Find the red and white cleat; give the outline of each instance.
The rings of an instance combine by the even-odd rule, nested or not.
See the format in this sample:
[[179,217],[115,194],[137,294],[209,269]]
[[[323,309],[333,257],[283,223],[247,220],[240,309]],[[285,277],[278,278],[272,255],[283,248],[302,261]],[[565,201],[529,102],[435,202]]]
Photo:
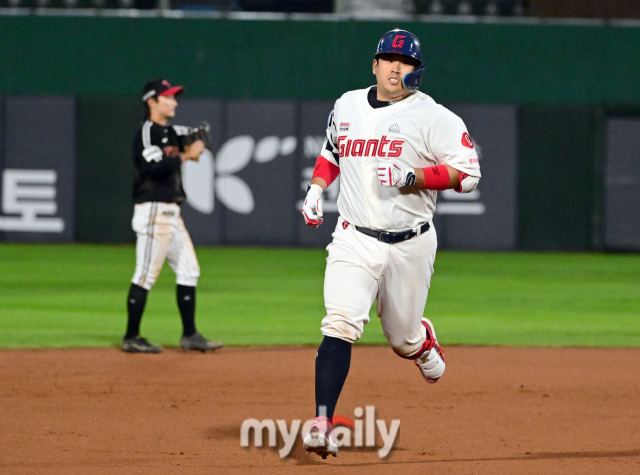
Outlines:
[[438,382],[445,370],[445,360],[442,347],[438,344],[433,324],[427,318],[422,318],[422,323],[425,327],[427,332],[427,337],[430,343],[427,350],[424,351],[423,354],[414,361],[420,370],[425,381],[432,384]]
[[336,456],[338,451],[337,440],[334,433],[332,422],[326,417],[319,416],[315,418],[313,424],[310,429],[309,433],[304,436],[303,441],[303,445],[304,449],[311,453],[315,453],[319,455],[324,459],[329,455]]

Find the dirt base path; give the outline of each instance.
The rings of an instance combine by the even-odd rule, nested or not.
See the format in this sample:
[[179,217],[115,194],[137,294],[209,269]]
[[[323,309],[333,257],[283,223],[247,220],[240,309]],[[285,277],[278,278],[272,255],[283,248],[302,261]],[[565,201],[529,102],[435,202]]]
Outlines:
[[[313,416],[315,348],[225,348],[213,354],[185,353],[169,348],[159,355],[132,355],[113,349],[35,350],[0,350],[0,474],[70,474],[281,473],[335,473],[544,474],[640,474],[640,348],[622,349],[478,348],[447,347],[447,372],[437,385],[426,384],[413,364],[395,356],[388,347],[355,346],[349,378],[335,413],[353,421],[354,428],[342,426],[342,441],[350,437],[352,447],[342,447],[337,458],[322,459],[303,450],[298,432],[291,453],[282,459],[279,454],[287,439],[280,434],[271,448],[265,428],[261,447],[256,447],[255,432],[250,432],[249,447],[241,447],[241,426],[248,419],[281,421],[288,432]],[[375,416],[389,430],[393,420],[400,420],[399,431],[389,455],[381,459],[382,437],[376,425],[374,447],[362,447],[374,426],[370,406],[375,407]]]

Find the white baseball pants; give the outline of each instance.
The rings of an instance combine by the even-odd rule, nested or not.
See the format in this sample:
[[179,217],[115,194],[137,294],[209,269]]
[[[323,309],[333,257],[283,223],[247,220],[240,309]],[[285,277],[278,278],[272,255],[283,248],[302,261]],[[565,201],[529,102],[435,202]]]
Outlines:
[[386,244],[362,233],[339,217],[332,243],[327,246],[328,254],[324,285],[324,295],[327,314],[323,320],[321,330],[324,335],[339,338],[353,343],[362,336],[365,324],[369,322],[369,314],[373,301],[377,298],[377,314],[381,320],[384,335],[395,352],[400,356],[409,357],[419,351],[426,338],[425,328],[421,323],[433,273],[437,246],[437,236],[433,226],[426,232],[412,239],[395,244]]
[[147,202],[135,205],[132,226],[137,235],[136,250],[136,268],[131,282],[148,290],[155,284],[166,258],[175,273],[177,285],[196,286],[200,273],[199,265],[191,239],[186,229],[180,213],[180,205],[173,203]]

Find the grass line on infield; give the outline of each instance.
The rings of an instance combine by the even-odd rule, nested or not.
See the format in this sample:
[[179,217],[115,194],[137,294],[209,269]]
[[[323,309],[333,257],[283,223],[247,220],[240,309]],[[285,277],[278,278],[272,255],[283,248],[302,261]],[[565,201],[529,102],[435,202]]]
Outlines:
[[[635,346],[640,345],[640,254],[483,253],[439,251],[425,314],[434,321],[442,345]],[[126,296],[134,262],[134,245],[55,245],[2,243],[0,247],[0,347],[11,348],[114,346],[119,344],[126,324]],[[321,341],[320,321],[324,315],[323,284],[326,251],[322,249],[199,247],[197,251],[202,271],[197,294],[197,324],[202,333],[230,345],[316,345]],[[181,328],[175,297],[174,274],[166,264],[157,283],[149,294],[141,332],[152,341],[167,346],[178,345]],[[367,344],[386,344],[379,320],[373,313],[361,342]]]

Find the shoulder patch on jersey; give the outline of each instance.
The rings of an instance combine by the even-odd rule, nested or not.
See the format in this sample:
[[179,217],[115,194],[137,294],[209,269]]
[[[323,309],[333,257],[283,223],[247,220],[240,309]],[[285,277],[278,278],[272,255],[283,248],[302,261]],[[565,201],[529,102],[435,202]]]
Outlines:
[[464,132],[462,136],[461,143],[464,146],[468,148],[473,149],[474,145],[472,140],[470,136],[467,132]]

